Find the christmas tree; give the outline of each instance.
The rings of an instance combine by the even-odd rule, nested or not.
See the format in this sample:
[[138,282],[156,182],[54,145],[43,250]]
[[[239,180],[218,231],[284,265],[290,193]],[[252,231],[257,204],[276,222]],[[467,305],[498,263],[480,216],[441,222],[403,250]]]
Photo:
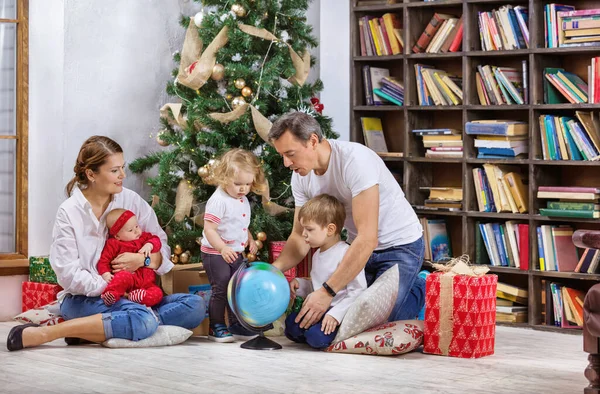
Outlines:
[[[338,138],[331,128],[331,119],[322,115],[323,106],[315,96],[323,89],[322,81],[306,82],[314,62],[308,50],[318,45],[305,16],[310,0],[240,0],[235,2],[224,0],[202,0],[204,9],[192,17],[182,17],[181,24],[187,30],[182,51],[173,56],[179,67],[173,71],[174,81],[167,82],[167,92],[175,99],[161,108],[161,122],[164,127],[157,135],[157,151],[130,163],[132,172],[139,173],[158,167],[157,176],[147,179],[152,191],[152,205],[168,235],[170,245],[176,255],[173,260],[185,263],[199,261],[198,243],[202,233],[204,206],[216,188],[211,183],[211,166],[224,151],[237,147],[253,151],[261,159],[270,187],[263,196],[248,195],[252,208],[252,220],[250,228],[255,238],[271,241],[285,240],[291,231],[293,219],[293,199],[290,186],[291,172],[284,166],[281,158],[266,139],[273,120],[290,111],[303,111],[315,117],[327,138]],[[267,248],[263,248],[258,258],[267,259]]]

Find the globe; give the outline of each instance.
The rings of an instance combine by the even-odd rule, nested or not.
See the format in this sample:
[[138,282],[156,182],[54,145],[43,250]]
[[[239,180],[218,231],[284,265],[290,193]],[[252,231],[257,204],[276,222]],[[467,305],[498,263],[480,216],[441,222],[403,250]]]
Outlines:
[[278,319],[287,309],[290,298],[290,292],[289,285],[282,272],[270,264],[263,262],[244,263],[233,275],[228,286],[228,301],[231,308],[238,318],[241,324],[250,326],[255,329],[261,329]]

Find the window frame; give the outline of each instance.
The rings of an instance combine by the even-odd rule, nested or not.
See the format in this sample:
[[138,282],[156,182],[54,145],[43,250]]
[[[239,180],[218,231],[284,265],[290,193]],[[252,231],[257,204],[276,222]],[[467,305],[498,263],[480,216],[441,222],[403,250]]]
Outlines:
[[29,13],[29,0],[17,0],[17,19],[0,19],[0,23],[16,23],[17,29],[16,84],[16,134],[12,136],[0,136],[3,139],[16,139],[16,202],[15,206],[16,224],[16,241],[14,253],[0,253],[0,276],[9,274],[26,273],[17,268],[28,267],[28,102],[28,92],[29,88],[28,75],[28,55],[29,27],[28,19]]

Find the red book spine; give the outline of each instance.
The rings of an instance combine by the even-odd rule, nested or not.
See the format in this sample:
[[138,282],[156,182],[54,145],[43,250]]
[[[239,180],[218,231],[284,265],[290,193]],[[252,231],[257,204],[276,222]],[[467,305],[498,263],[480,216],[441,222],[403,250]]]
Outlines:
[[443,21],[444,20],[435,13],[432,18],[415,45],[414,45],[412,49],[414,53],[420,53],[424,52],[428,45],[431,40],[440,27]]
[[594,78],[594,91],[593,93],[594,103],[600,103],[600,69],[599,71],[600,63],[600,57],[596,57],[591,60],[593,61],[595,65],[594,70],[594,75],[591,77]]
[[457,33],[452,43],[449,48],[450,53],[451,52],[458,52],[462,43],[463,35],[463,23],[462,18]]
[[382,34],[384,40],[384,44],[386,48],[388,55],[392,55],[393,53],[387,30],[385,24],[384,20],[383,18],[379,18],[379,22]]
[[518,224],[519,236],[519,249],[520,269],[525,271],[529,270],[529,224]]

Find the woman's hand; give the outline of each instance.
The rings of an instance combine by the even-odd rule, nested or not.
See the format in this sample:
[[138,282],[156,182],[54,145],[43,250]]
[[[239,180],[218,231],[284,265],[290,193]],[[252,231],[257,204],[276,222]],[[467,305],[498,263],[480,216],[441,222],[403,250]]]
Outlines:
[[144,265],[144,255],[139,253],[131,253],[127,252],[119,255],[114,259],[111,263],[113,270],[113,274],[120,272],[120,271],[135,272],[136,270]]
[[328,314],[326,314],[322,321],[322,325],[321,330],[325,335],[328,335],[335,331],[335,330],[339,323],[335,318]]

